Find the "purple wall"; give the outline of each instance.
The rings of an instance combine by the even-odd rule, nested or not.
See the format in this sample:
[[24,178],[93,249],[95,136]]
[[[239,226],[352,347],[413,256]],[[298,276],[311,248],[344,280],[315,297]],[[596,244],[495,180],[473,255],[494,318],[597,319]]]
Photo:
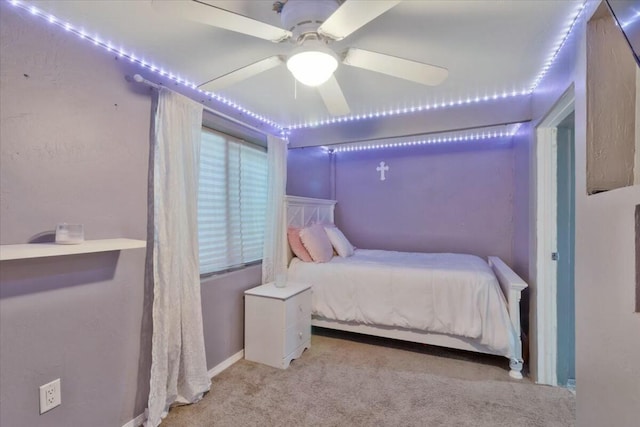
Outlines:
[[[0,244],[28,243],[36,234],[54,229],[59,221],[84,223],[86,239],[126,237],[146,239],[146,231],[150,101],[148,93],[132,93],[124,78],[128,65],[65,33],[3,2],[0,6],[0,149]],[[0,426],[69,426],[76,425],[121,426],[145,410],[148,389],[150,328],[143,328],[144,306],[151,302],[144,286],[145,249],[2,262],[0,276]],[[62,406],[39,416],[38,386],[61,377]]]
[[533,204],[532,190],[530,186],[532,177],[530,161],[533,148],[533,131],[532,126],[528,123],[521,126],[517,134],[513,136],[514,158],[514,197],[513,201],[514,221],[513,246],[513,258],[512,269],[527,282],[529,282],[529,262],[531,247],[530,234],[534,230],[530,229]]
[[[150,89],[126,82],[125,77],[141,70],[21,10],[0,1],[0,244],[26,243],[37,234],[52,229],[61,221],[84,223],[87,239],[125,237],[145,239],[147,226],[147,185],[151,96]],[[124,425],[143,412],[147,402],[150,362],[150,320],[152,296],[144,284],[145,250],[139,249],[116,252],[2,262],[0,269],[0,426],[62,427],[87,425],[111,427]],[[260,265],[248,269],[208,279],[202,285],[202,306],[208,367],[212,368],[243,348],[243,291],[260,283]],[[61,377],[62,405],[39,416],[38,386]]]
[[208,278],[202,280],[201,289],[202,307],[207,365],[211,369],[244,348],[244,291],[261,284],[262,265],[258,264],[236,271]]
[[[355,152],[341,152],[336,154],[336,222],[356,247],[410,251],[433,252],[462,252],[482,256],[497,255],[510,264],[512,259],[514,176],[514,162],[513,149],[506,139],[459,144],[446,144],[409,148],[384,149]],[[385,181],[381,181],[376,168],[382,160],[389,166]]]
[[330,158],[327,150],[321,147],[311,147],[307,148],[289,149],[287,158],[288,176],[286,194],[295,196],[299,196],[328,199],[333,197],[331,181],[331,169]]
[[[533,150],[533,130],[531,124],[527,123],[522,125],[512,140],[514,151],[514,187],[513,210],[514,226],[512,240],[512,259],[511,268],[530,285],[530,256],[533,251],[531,235],[535,231],[531,226],[531,220],[535,215],[532,210],[535,206],[534,202],[535,190],[532,186],[531,158]],[[526,334],[530,335],[530,314],[531,288],[523,290],[521,302],[521,325]]]

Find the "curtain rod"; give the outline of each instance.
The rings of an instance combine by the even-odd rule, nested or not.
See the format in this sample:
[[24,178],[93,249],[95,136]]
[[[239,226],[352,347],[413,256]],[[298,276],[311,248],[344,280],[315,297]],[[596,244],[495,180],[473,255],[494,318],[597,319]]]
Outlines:
[[[266,136],[271,135],[270,133],[262,129],[252,126],[230,116],[223,113],[217,111],[203,104],[203,109],[208,112],[215,115],[225,119]],[[155,83],[143,77],[139,74],[133,75],[133,80],[138,83],[142,83],[153,88],[158,89],[163,87],[170,91],[179,93],[166,86],[161,84]]]

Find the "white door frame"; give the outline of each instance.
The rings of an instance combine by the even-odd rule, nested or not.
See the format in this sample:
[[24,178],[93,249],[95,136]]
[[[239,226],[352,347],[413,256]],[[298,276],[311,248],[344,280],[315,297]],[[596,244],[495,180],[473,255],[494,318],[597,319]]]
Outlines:
[[536,128],[536,268],[536,318],[537,344],[534,348],[537,353],[533,360],[537,360],[537,377],[535,381],[540,384],[557,385],[557,262],[552,259],[552,253],[557,252],[557,126],[574,111],[575,90],[573,84],[562,96]]

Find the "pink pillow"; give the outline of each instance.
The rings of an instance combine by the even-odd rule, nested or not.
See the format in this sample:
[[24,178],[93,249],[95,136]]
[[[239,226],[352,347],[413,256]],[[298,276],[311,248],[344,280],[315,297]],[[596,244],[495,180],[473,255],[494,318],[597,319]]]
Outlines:
[[314,262],[318,263],[330,261],[333,256],[333,248],[331,243],[324,228],[321,224],[316,224],[300,230],[300,237],[303,244],[309,253]]
[[287,232],[288,241],[291,249],[294,255],[300,259],[305,262],[312,262],[313,260],[311,256],[303,244],[300,237],[300,228],[290,227]]

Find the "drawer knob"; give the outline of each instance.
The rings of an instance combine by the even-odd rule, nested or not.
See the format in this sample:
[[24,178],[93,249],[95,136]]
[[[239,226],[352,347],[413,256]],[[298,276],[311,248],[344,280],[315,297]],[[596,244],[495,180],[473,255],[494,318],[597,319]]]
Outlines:
[[303,332],[299,332],[299,339],[302,339],[303,334],[301,333]]

